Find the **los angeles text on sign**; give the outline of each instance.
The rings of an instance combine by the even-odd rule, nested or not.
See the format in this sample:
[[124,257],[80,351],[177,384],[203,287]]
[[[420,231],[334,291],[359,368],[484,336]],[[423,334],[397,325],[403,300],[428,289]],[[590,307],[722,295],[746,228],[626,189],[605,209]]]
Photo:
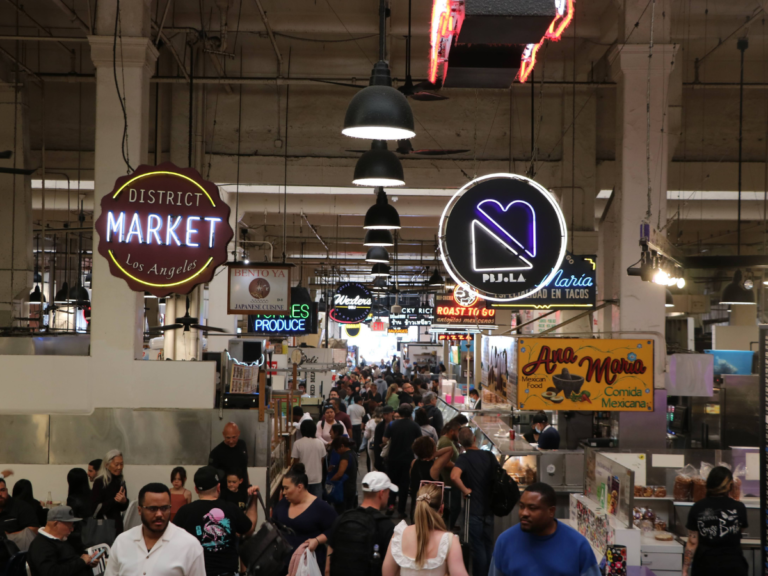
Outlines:
[[124,279],[132,290],[150,293],[159,297],[174,293],[186,294],[199,284],[211,281],[216,267],[227,261],[227,245],[234,235],[229,221],[230,208],[221,199],[216,185],[203,179],[195,169],[182,169],[169,162],[156,166],[141,165],[132,174],[118,178],[112,191],[101,199],[101,212],[94,226],[99,236],[98,252],[109,261],[111,274]]
[[517,377],[517,407],[522,410],[589,410],[612,411],[652,411],[654,396],[654,340],[622,340],[522,338],[518,340]]

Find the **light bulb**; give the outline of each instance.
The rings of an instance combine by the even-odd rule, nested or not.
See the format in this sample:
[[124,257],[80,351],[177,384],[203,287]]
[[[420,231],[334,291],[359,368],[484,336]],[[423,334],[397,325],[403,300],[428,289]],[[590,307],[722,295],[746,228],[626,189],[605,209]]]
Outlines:
[[670,287],[674,286],[677,284],[678,278],[674,277],[675,276],[670,276],[667,281],[667,286]]
[[753,282],[751,278],[749,278],[744,281],[743,285],[745,289],[750,290],[753,288]]
[[245,259],[244,258],[243,263],[247,265],[249,264],[249,260],[248,259]]
[[677,279],[677,288],[682,289],[685,287],[686,283],[685,279],[681,277],[682,278]]
[[655,274],[653,278],[653,282],[660,285],[666,285],[668,281],[668,275],[662,270],[658,270]]

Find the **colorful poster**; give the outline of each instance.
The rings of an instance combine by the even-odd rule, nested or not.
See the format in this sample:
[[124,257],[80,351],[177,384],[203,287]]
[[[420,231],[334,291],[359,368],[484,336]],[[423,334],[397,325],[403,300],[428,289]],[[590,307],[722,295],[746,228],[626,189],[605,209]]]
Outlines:
[[652,411],[654,387],[654,342],[650,340],[618,340],[539,338],[520,338],[518,342],[517,405],[520,410],[587,410],[614,411]]
[[509,402],[516,403],[516,347],[514,338],[499,336],[491,336],[482,338],[481,363],[482,368],[481,379],[484,389]]

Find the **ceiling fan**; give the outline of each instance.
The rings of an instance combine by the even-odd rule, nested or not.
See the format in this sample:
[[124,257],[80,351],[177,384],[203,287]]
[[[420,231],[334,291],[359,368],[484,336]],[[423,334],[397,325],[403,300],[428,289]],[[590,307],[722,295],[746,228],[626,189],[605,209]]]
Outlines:
[[410,72],[411,66],[411,6],[412,0],[409,0],[408,17],[408,34],[406,38],[406,76],[405,83],[397,89],[406,96],[418,101],[423,101],[427,102],[434,101],[440,101],[450,99],[446,96],[427,91],[429,90],[439,90],[443,85],[440,83],[436,85],[428,81],[424,81],[414,85]]
[[154,333],[162,333],[169,330],[175,330],[183,328],[183,332],[188,332],[192,329],[196,329],[204,333],[211,332],[216,332],[227,333],[225,329],[209,326],[199,324],[199,319],[195,317],[190,317],[190,301],[189,296],[186,296],[186,311],[184,316],[175,318],[176,323],[167,325],[150,327],[149,331],[150,335]]

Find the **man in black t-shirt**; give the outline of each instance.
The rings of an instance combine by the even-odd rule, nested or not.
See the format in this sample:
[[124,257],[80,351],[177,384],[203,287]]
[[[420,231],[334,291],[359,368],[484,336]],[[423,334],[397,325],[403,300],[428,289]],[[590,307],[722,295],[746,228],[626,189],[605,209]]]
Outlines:
[[223,433],[224,441],[218,445],[210,452],[208,465],[218,469],[220,478],[227,472],[236,470],[242,473],[246,485],[249,484],[248,474],[247,470],[248,464],[248,458],[247,447],[244,441],[240,439],[240,431],[238,426],[234,422],[230,422],[224,426]]
[[39,526],[36,514],[33,508],[25,502],[12,498],[9,494],[5,480],[0,477],[0,529],[6,534],[14,534],[22,531],[29,527],[33,532],[37,533]]
[[414,441],[422,436],[422,428],[411,419],[413,408],[410,404],[402,404],[398,410],[400,419],[393,421],[391,425],[385,429],[384,438],[390,445],[387,460],[387,473],[390,478],[398,487],[398,511],[402,517],[406,517],[406,501],[408,496],[410,467],[414,456],[412,445]]
[[[249,536],[253,531],[257,521],[257,498],[253,497],[249,506],[244,514],[235,504],[220,499],[220,484],[217,470],[209,466],[199,468],[194,477],[195,489],[200,499],[181,507],[172,522],[197,538],[203,547],[206,572],[207,576],[236,575],[239,570],[239,559],[237,551],[238,536]],[[248,489],[248,496],[254,496],[259,487],[252,487]]]

